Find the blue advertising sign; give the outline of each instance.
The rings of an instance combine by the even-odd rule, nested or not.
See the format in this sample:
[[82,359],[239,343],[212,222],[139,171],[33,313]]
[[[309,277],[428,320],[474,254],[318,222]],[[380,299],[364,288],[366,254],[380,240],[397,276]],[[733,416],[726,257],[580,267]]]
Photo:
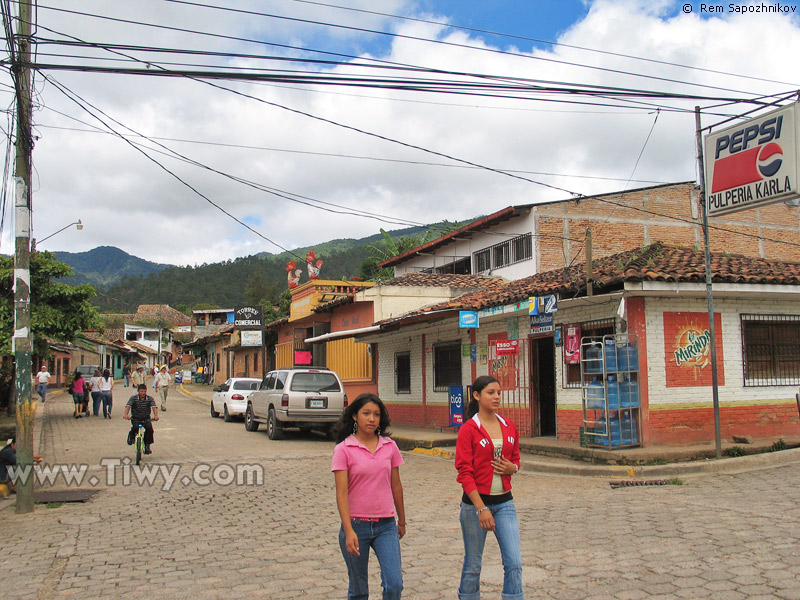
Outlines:
[[459,426],[463,424],[464,420],[464,394],[462,386],[450,386],[449,391],[450,422],[450,426]]
[[459,328],[478,328],[479,324],[479,320],[477,311],[459,311]]

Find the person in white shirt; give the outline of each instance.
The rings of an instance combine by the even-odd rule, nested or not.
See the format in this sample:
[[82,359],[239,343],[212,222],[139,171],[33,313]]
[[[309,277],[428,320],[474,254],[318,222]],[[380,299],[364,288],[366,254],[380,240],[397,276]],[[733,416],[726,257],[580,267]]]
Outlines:
[[47,365],[42,364],[40,371],[36,375],[33,379],[37,382],[36,389],[37,392],[40,396],[42,403],[45,403],[48,383],[51,376],[47,369]]
[[104,418],[110,419],[113,400],[112,392],[114,381],[109,369],[105,369],[102,377],[98,383],[101,391],[101,398]]
[[168,390],[171,383],[171,377],[168,372],[166,365],[162,366],[160,372],[155,377],[154,387],[160,398],[160,410],[166,412],[166,406]]

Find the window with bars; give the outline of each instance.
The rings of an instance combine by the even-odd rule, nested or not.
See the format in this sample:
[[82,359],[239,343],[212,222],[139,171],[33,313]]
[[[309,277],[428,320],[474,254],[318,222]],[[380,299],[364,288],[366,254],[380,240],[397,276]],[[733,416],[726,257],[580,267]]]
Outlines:
[[395,354],[395,392],[399,394],[406,394],[411,392],[411,379],[410,356],[410,352],[399,352]]
[[449,391],[449,386],[462,385],[461,376],[461,345],[460,341],[455,341],[433,345],[434,362],[433,367],[434,391]]
[[500,243],[473,253],[473,257],[476,273],[506,266],[532,258],[532,234],[528,233]]
[[[585,323],[581,323],[581,337],[601,337],[605,335],[613,335],[615,332],[615,319],[606,319],[591,321]],[[581,364],[569,364],[563,363],[563,388],[579,388],[581,385]],[[563,347],[562,349],[562,363],[563,361]]]
[[741,314],[743,370],[744,387],[796,385],[800,384],[800,315],[753,315]]

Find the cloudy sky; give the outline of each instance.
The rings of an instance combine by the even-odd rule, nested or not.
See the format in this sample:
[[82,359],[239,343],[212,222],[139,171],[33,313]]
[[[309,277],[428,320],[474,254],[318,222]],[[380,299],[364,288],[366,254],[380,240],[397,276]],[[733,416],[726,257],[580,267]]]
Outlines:
[[[276,252],[342,237],[361,237],[409,225],[471,218],[510,206],[696,179],[694,105],[702,107],[704,126],[744,113],[757,105],[740,101],[789,93],[800,88],[800,19],[797,1],[779,3],[786,12],[744,13],[745,7],[776,7],[770,2],[718,4],[724,13],[701,12],[701,3],[666,0],[196,0],[136,0],[39,0],[36,15],[35,137],[33,188],[33,237],[41,239],[80,218],[84,230],[71,227],[39,245],[41,249],[78,252],[109,244],[148,260],[182,265],[215,262],[265,251]],[[7,193],[0,252],[13,251],[13,202]],[[0,80],[0,99],[13,108],[13,89],[7,75]],[[663,98],[664,93],[701,98]],[[218,78],[191,76],[201,70]]]

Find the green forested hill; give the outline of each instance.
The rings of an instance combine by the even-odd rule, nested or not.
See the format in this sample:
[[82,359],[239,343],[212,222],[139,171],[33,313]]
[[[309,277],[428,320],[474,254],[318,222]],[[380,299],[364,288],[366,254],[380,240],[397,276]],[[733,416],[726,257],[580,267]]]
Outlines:
[[[283,291],[288,288],[286,262],[293,259],[302,271],[300,283],[308,281],[304,256],[311,249],[323,262],[320,279],[339,279],[363,276],[362,265],[370,258],[373,263],[392,254],[383,235],[379,233],[362,239],[339,239],[277,255],[261,254],[210,264],[184,267],[151,263],[132,256],[116,248],[102,247],[80,254],[58,253],[59,259],[75,268],[75,281],[92,283],[98,292],[93,302],[101,312],[122,313],[134,312],[140,304],[168,304],[178,309],[187,310],[201,306],[230,308],[236,305],[261,302],[277,304]],[[415,246],[423,240],[437,237],[446,231],[462,224],[445,222],[427,227],[418,227],[392,231],[391,236],[400,251]],[[375,247],[382,249],[376,256]]]

